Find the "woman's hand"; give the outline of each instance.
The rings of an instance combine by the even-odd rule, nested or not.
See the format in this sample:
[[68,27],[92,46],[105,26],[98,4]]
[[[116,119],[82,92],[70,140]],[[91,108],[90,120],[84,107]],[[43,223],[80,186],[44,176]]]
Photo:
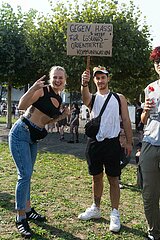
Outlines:
[[63,114],[64,113],[65,116],[69,116],[70,114],[70,109],[67,107],[63,109],[65,110],[63,111],[62,116]]
[[31,87],[32,90],[36,91],[46,86],[45,83],[44,79],[46,78],[46,75],[44,75],[36,81]]

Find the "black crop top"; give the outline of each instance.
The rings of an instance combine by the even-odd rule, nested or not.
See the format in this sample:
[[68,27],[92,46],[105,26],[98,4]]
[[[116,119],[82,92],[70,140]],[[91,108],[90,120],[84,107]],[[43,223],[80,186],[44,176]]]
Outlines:
[[[48,92],[48,88],[47,86],[43,88],[44,94],[44,95],[37,100],[37,101],[32,104],[35,107],[42,112],[48,116],[52,118],[55,118],[59,116],[60,114],[61,116],[60,108],[61,102],[62,104],[62,100],[61,96],[58,95],[60,94],[56,94],[53,90],[51,86],[49,84],[49,90]],[[54,106],[51,100],[51,98],[54,98],[59,102],[59,106],[57,107]]]

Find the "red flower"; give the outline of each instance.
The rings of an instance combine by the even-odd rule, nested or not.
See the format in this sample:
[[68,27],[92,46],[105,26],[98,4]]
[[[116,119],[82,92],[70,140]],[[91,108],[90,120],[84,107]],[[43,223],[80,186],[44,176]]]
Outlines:
[[150,86],[149,85],[149,90],[148,88],[149,92],[153,92],[154,91],[154,87]]

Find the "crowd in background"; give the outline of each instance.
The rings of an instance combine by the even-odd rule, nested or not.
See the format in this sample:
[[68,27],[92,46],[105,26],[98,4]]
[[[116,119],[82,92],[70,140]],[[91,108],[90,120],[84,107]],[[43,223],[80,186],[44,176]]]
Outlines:
[[[82,120],[86,122],[90,119],[90,114],[88,108],[84,105],[79,106],[75,101],[71,104],[62,103],[61,109],[62,113],[65,108],[69,108],[71,112],[71,113],[68,117],[62,120],[63,121],[56,122],[56,124],[50,124],[46,125],[46,128],[49,133],[55,132],[55,131],[59,133],[60,135],[60,140],[64,141],[64,135],[65,131],[67,132],[71,132],[71,138],[70,142],[72,143],[74,138],[74,133],[76,136],[77,143],[79,141],[78,138],[79,120]],[[143,130],[144,124],[141,122],[140,117],[143,110],[143,103],[139,102],[137,102],[135,106],[135,128],[138,135],[139,141],[137,148],[139,151],[139,147],[141,144],[142,139],[143,135]],[[17,118],[21,115],[21,111],[19,111],[17,103],[12,103],[11,111],[12,115],[13,118]],[[7,114],[7,103],[4,101],[0,103],[0,116],[6,116]],[[71,118],[70,120],[71,114],[73,119],[74,121],[75,106],[76,104],[77,111],[77,115],[75,115],[76,121],[76,125],[75,123],[73,128],[73,124],[71,124]]]

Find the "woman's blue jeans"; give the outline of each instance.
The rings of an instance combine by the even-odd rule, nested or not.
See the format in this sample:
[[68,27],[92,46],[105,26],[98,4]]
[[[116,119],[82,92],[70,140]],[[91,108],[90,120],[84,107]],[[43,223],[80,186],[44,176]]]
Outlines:
[[37,143],[33,142],[32,141],[30,137],[30,133],[27,125],[19,119],[18,119],[11,129],[9,135],[9,147],[14,161],[16,165],[18,176],[18,180],[16,185],[15,196],[15,206],[16,210],[25,210],[27,201],[30,201],[30,188],[31,178],[33,171],[33,169],[37,154]]

